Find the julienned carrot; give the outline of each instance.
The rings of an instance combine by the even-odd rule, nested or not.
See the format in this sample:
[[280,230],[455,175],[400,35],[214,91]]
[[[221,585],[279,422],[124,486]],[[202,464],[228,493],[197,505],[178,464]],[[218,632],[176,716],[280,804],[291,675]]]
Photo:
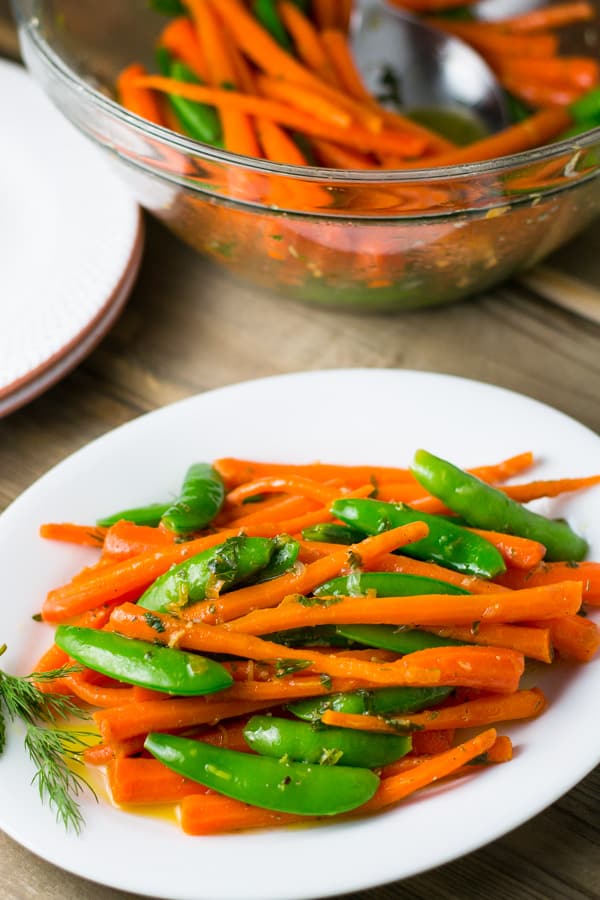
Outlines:
[[[306,602],[304,598],[296,599],[291,597],[275,608],[259,609],[233,621],[227,622],[224,627],[232,633],[260,635],[300,627],[322,625],[362,624],[419,625],[425,626],[470,625],[474,622],[486,622],[507,623],[535,619],[555,618],[576,613],[581,605],[581,586],[573,581],[557,584],[491,595],[450,595],[432,594],[413,597],[380,597],[376,598],[354,597],[319,598],[318,602]],[[319,566],[318,561],[306,569]]]
[[[474,647],[445,647],[413,653],[393,663],[379,663],[308,649],[285,648],[285,666],[300,664],[302,669],[314,671],[329,676],[362,680],[373,685],[419,686],[444,685],[471,687],[500,692],[516,691],[524,664],[524,656],[509,649]],[[231,655],[260,660],[282,660],[281,645],[247,634],[235,633],[223,627],[190,622],[185,625],[177,618],[159,612],[152,618],[156,620],[149,624],[141,608],[125,603],[111,614],[111,627],[117,632],[127,636],[197,651]],[[154,627],[160,621],[160,633]]]
[[[184,798],[181,807],[181,827],[187,834],[196,835],[218,834],[255,828],[274,827],[318,821],[334,821],[343,817],[324,817],[320,819],[275,812],[246,804],[233,799],[215,794],[197,794]],[[426,760],[408,771],[382,779],[373,799],[348,815],[353,816],[374,812],[398,802],[416,791],[452,774],[474,759],[488,752],[495,742],[497,737],[494,729],[490,729],[482,734],[450,750]]]
[[527,570],[532,568],[540,563],[546,552],[546,547],[538,541],[502,533],[478,529],[468,529],[483,537],[495,546],[503,556],[507,566]]
[[542,82],[546,84],[560,86],[569,86],[583,90],[587,90],[597,85],[600,77],[600,66],[596,60],[588,57],[555,57],[547,59],[536,59],[513,57],[495,61],[493,65],[498,74],[503,78],[507,78],[517,81],[524,78],[527,82]]
[[332,726],[372,732],[389,733],[420,731],[433,731],[481,726],[504,721],[533,718],[539,716],[546,707],[546,699],[541,691],[535,689],[518,691],[511,695],[473,700],[456,706],[419,713],[403,717],[391,717],[387,719],[379,716],[347,714],[328,709],[321,716],[323,724]]
[[[478,765],[482,766],[507,762],[513,758],[513,747],[511,739],[506,736],[498,736],[494,744],[485,753],[478,757],[465,767],[465,774],[473,771],[473,766]],[[416,755],[412,753],[395,762],[388,764],[381,769],[381,777],[385,778],[402,773],[414,768],[422,763],[430,760],[432,756],[438,754]],[[424,732],[412,734],[413,742],[416,737],[431,738],[443,732]],[[443,751],[437,752],[444,752],[451,747],[445,747]],[[463,769],[457,771],[463,772]]]
[[269,477],[265,476],[248,482],[230,491],[227,497],[228,503],[237,504],[253,496],[268,493],[288,493],[315,500],[323,504],[331,503],[341,492],[337,489],[314,480],[298,476],[290,477],[273,476]]
[[533,108],[539,109],[553,106],[568,107],[579,99],[584,89],[567,85],[556,85],[538,81],[526,81],[519,77],[510,77],[506,75],[501,78],[503,86],[511,93]]
[[418,540],[429,531],[423,523],[414,523],[414,526],[404,526],[367,538],[363,541],[350,547],[344,547],[308,566],[303,571],[293,571],[268,583],[239,589],[217,598],[192,605],[184,611],[184,617],[194,621],[221,622],[237,618],[252,611],[274,606],[289,595],[307,593],[334,576],[358,558],[365,564],[383,554]]
[[281,81],[269,76],[259,76],[257,83],[261,94],[266,97],[288,103],[292,106],[302,111],[313,115],[321,121],[340,128],[348,128],[352,122],[352,118],[347,111],[319,94],[304,86]]
[[462,574],[442,567],[434,563],[425,562],[400,555],[385,554],[379,557],[371,563],[365,563],[365,569],[369,571],[395,572],[418,575],[437,579],[463,588],[471,593],[480,594],[497,594],[510,585],[501,585],[471,576]]
[[138,85],[214,106],[221,110],[230,108],[269,119],[309,135],[325,138],[343,144],[349,144],[363,150],[372,150],[385,153],[395,153],[405,158],[417,157],[423,152],[427,145],[425,140],[414,133],[389,130],[374,132],[355,124],[347,128],[333,126],[285,104],[258,96],[239,93],[180,81],[160,76],[148,76],[139,78]]
[[142,752],[145,738],[144,734],[125,741],[117,741],[109,743],[101,742],[85,749],[83,755],[84,762],[88,765],[99,766],[105,766],[117,759],[133,756]]
[[283,22],[293,41],[297,55],[304,64],[321,79],[331,84],[336,84],[335,77],[321,41],[320,35],[312,22],[295,3],[285,0],[278,4],[278,10]]
[[525,57],[549,58],[555,56],[558,50],[558,38],[553,34],[549,33],[525,34],[505,34],[497,30],[495,26],[484,22],[473,22],[453,20],[445,18],[436,18],[431,20],[435,26],[465,40],[478,50],[485,55],[489,53],[495,56],[508,57],[512,56]]
[[585,489],[600,484],[600,475],[586,477],[536,481],[523,484],[509,485],[498,488],[518,502],[525,503],[538,499],[555,497],[565,493]]
[[202,49],[193,25],[189,18],[183,16],[171,20],[160,34],[159,45],[165,48],[174,56],[183,62],[201,80],[208,81],[210,77],[206,61],[203,54]]
[[[50,648],[46,651],[34,667],[34,672],[46,673],[69,665],[69,658],[66,653],[53,644]],[[100,629],[105,626],[111,613],[107,608],[84,613],[75,619],[73,624],[89,628]],[[37,682],[36,686],[44,693],[54,693],[68,695],[72,694],[70,678],[66,677],[49,681]]]
[[144,119],[159,125],[164,125],[159,101],[154,92],[138,83],[139,78],[147,74],[146,69],[141,64],[133,63],[122,70],[117,79],[117,91],[120,102],[125,108]]
[[215,534],[159,551],[142,554],[133,558],[102,567],[98,572],[91,572],[90,576],[84,580],[80,579],[49,592],[42,608],[42,615],[45,621],[56,623],[62,622],[88,610],[107,604],[115,604],[128,595],[145,590],[155,579],[166,572],[171,566],[224,541],[228,538],[238,534],[238,530],[225,530]]
[[335,27],[337,22],[337,7],[339,0],[313,0],[312,6],[314,15],[320,29],[331,28]]
[[[497,133],[464,147],[426,159],[426,164],[434,167],[459,165],[464,163],[477,162],[506,156],[524,151],[545,144],[572,125],[572,119],[568,111],[561,107],[551,107],[539,111],[528,118]],[[425,162],[406,164],[411,168],[423,168]]]
[[133,687],[104,687],[93,683],[87,680],[85,671],[81,673],[76,673],[68,677],[70,692],[84,702],[96,707],[109,708],[136,703],[136,696]]
[[444,729],[434,732],[421,732],[417,731],[412,734],[412,749],[411,753],[422,755],[426,754],[430,755],[443,753],[450,749],[454,745],[455,733],[455,729]]
[[521,473],[526,471],[534,465],[535,461],[532,451],[527,451],[505,459],[498,464],[475,467],[467,470],[472,474],[484,481],[491,484],[504,481]]
[[109,528],[106,533],[103,546],[103,555],[114,560],[124,559],[172,546],[175,542],[175,534],[164,529],[138,525],[125,520],[121,520]]
[[321,139],[313,138],[312,141],[313,148],[317,155],[319,160],[323,166],[331,168],[337,168],[349,170],[363,170],[372,169],[374,165],[373,159],[367,155],[340,145]]
[[562,658],[575,660],[581,662],[587,662],[594,657],[600,648],[600,629],[596,623],[589,619],[576,615],[549,620],[543,623],[538,621],[528,623],[533,626],[547,628],[550,633],[550,638],[555,649]]
[[214,467],[230,490],[248,481],[263,477],[292,477],[299,476],[323,482],[339,479],[348,487],[359,487],[372,479],[414,483],[415,479],[408,469],[373,466],[350,466],[324,463],[294,464],[257,461],[226,457],[214,461]]
[[534,9],[512,17],[502,19],[499,24],[508,31],[519,32],[533,32],[553,29],[580,22],[593,20],[595,13],[593,5],[583,0],[576,0],[576,2],[570,2]]
[[239,512],[243,510],[246,512],[231,520],[230,524],[235,527],[243,527],[247,525],[255,525],[263,522],[274,523],[321,509],[314,502],[302,497],[286,497],[282,499],[272,495],[270,504],[252,504],[240,507]]
[[128,804],[148,804],[175,803],[192,794],[206,793],[207,789],[199,784],[177,774],[156,759],[141,759],[121,758],[110,763],[107,768],[108,785],[114,802],[119,805]]
[[495,580],[501,585],[513,589],[521,589],[527,587],[535,587],[569,581],[574,581],[581,584],[583,602],[592,605],[600,605],[600,563],[590,561],[578,562],[542,562],[536,567],[528,571],[511,569]]
[[102,547],[106,533],[106,529],[95,526],[80,525],[69,523],[45,523],[40,526],[39,533],[42,538],[98,548]]
[[424,630],[442,637],[488,646],[500,646],[515,650],[522,653],[527,657],[547,663],[551,663],[553,659],[553,642],[551,635],[550,626],[544,627],[540,621],[540,627],[527,627],[523,625],[495,624],[481,624],[475,628],[471,626],[455,626],[429,627]]

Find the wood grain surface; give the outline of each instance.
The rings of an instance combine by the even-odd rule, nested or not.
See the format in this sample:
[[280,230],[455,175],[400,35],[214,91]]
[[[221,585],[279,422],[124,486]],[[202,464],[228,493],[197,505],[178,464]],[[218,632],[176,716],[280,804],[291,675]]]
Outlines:
[[[352,366],[410,368],[462,375],[516,390],[559,408],[600,433],[600,327],[549,305],[523,287],[512,283],[473,300],[445,308],[385,318],[335,313],[293,304],[234,283],[192,253],[155,222],[148,220],[146,253],[140,277],[124,316],[96,351],[64,381],[25,408],[0,421],[0,511],[49,468],[92,439],[137,416],[189,395],[240,380],[291,371]],[[404,882],[353,895],[356,900],[480,900],[593,900],[600,897],[600,768],[552,807],[506,837],[456,862]],[[47,864],[0,834],[0,900],[124,900],[132,896],[84,881]],[[595,226],[557,255],[552,263],[600,288],[599,229]],[[12,32],[6,23],[0,27],[0,44],[8,51]],[[573,735],[573,740],[586,740],[583,723],[581,735]],[[599,698],[590,698],[591,710]]]

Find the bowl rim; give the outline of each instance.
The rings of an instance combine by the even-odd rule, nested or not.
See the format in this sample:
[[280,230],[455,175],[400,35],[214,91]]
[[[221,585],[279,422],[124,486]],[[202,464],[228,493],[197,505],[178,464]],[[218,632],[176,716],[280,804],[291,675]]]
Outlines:
[[[90,101],[93,106],[128,126],[144,136],[149,136],[170,148],[214,163],[223,164],[269,175],[281,176],[318,183],[325,182],[384,185],[438,181],[450,179],[465,179],[472,176],[497,174],[535,163],[551,161],[566,154],[577,154],[600,141],[600,125],[573,138],[513,154],[484,161],[429,168],[388,170],[346,170],[315,166],[296,166],[240,155],[191,139],[148,121],[131,112],[81,78],[47,42],[39,30],[39,19],[24,12],[21,0],[11,0],[22,39],[26,35],[44,62],[72,91]],[[596,170],[584,173],[582,181],[600,173],[600,164]],[[531,190],[532,195],[539,194],[541,190]]]

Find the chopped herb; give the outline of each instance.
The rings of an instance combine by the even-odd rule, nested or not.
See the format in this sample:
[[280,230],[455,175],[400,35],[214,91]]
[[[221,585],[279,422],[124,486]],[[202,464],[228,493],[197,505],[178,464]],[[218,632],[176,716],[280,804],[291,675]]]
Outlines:
[[299,660],[279,658],[275,660],[275,676],[278,678],[282,678],[296,673],[305,669],[311,665],[311,662],[307,660]]
[[472,623],[471,628],[471,634],[476,635],[478,634],[481,623],[480,621],[476,621]]
[[242,500],[242,505],[252,504],[262,502],[265,498],[265,494],[257,494],[246,497]]
[[575,569],[579,568],[579,563],[575,561],[567,561],[566,563],[566,567],[569,568]]
[[320,677],[320,681],[322,685],[326,690],[330,691],[332,688],[332,677],[324,673]]
[[42,617],[41,613],[37,613],[32,616],[32,620],[37,622],[41,622],[42,621]]
[[319,759],[319,765],[326,766],[330,766],[335,765],[339,762],[343,755],[343,751],[338,749],[330,748],[323,748],[321,756]]
[[296,601],[306,608],[317,607],[327,608],[338,603],[342,602],[343,598],[338,596],[308,597],[301,595],[296,595]]
[[159,617],[149,611],[144,613],[143,617],[149,627],[156,631],[158,633],[164,633],[166,629],[163,623]]

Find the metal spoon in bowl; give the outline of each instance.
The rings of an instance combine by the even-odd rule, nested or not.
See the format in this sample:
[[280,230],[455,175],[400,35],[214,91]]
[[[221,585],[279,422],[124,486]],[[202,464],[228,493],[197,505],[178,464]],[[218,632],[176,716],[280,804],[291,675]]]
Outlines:
[[489,67],[477,52],[460,39],[445,33],[404,11],[386,4],[384,0],[359,0],[352,19],[351,44],[355,60],[368,89],[386,105],[407,110],[433,110],[448,111],[480,125],[491,134],[507,126],[510,121],[503,90]]

